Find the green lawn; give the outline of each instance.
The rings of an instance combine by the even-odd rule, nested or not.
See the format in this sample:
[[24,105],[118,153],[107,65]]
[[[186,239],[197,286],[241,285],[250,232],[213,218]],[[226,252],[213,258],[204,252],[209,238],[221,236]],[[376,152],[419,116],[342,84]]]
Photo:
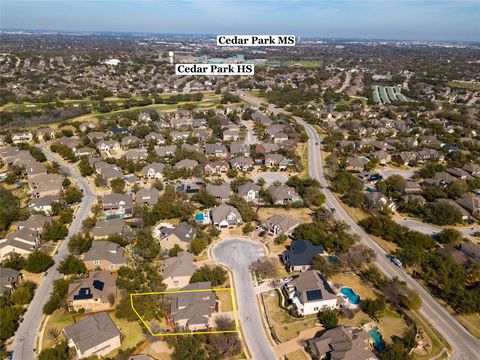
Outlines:
[[447,84],[451,87],[456,88],[460,88],[475,91],[480,91],[480,83],[478,82],[458,81],[451,81]]
[[[62,329],[74,323],[74,317],[69,313],[62,309],[54,311],[50,317],[45,327],[45,332],[44,330],[42,348],[43,349],[49,348],[53,346],[53,342],[49,335],[50,329],[54,328],[61,334]],[[59,335],[59,339],[62,337]]]
[[480,339],[480,314],[476,313],[476,314],[461,315],[457,315],[456,317],[459,322],[474,336]]

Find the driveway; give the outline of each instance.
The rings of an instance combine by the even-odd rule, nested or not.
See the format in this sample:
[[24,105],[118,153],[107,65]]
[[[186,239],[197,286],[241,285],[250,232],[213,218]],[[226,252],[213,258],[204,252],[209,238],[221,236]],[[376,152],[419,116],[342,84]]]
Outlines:
[[408,179],[412,177],[418,169],[402,169],[389,168],[385,169],[381,169],[377,172],[382,175],[384,179],[385,179],[393,175],[399,175],[406,179]]
[[[402,218],[398,219],[395,219],[395,222],[408,228],[419,232],[424,234],[431,235],[435,233],[440,233],[443,229],[434,225],[422,222],[418,220],[407,218]],[[457,228],[464,237],[473,236],[474,233],[480,231],[480,229],[478,225],[475,224],[470,227],[461,228]]]
[[240,238],[232,238],[220,241],[213,249],[212,252],[214,257],[217,262],[229,268],[233,272],[234,282],[234,287],[238,304],[239,311],[237,312],[239,321],[241,324],[247,345],[254,360],[272,360],[276,358],[265,332],[257,303],[250,269],[250,265],[265,254],[260,244],[251,240]]

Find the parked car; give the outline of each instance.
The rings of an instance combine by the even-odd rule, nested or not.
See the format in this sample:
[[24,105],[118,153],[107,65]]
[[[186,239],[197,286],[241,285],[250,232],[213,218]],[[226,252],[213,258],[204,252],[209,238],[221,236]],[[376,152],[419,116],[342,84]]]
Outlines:
[[397,258],[393,256],[390,256],[390,261],[394,264],[399,267],[402,267],[403,265],[400,259]]

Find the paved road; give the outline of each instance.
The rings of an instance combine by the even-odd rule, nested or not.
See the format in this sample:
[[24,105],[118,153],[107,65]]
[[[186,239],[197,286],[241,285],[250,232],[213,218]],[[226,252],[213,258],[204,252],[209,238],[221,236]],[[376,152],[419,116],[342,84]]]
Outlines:
[[346,70],[346,74],[344,82],[340,88],[339,88],[337,92],[342,92],[350,85],[352,70],[348,70],[347,72]]
[[[420,232],[424,234],[431,235],[435,233],[440,233],[443,229],[434,225],[422,222],[418,220],[406,218],[402,218],[394,220],[399,224],[404,226],[412,230]],[[470,227],[466,228],[460,228],[458,229],[463,236],[473,236],[473,233],[480,231],[480,229],[476,223]]]
[[237,312],[249,350],[254,360],[265,360],[276,359],[275,355],[265,333],[256,300],[256,297],[253,285],[251,272],[249,268],[252,263],[264,255],[262,247],[254,241],[240,238],[233,238],[219,242],[213,249],[213,255],[216,261],[228,267],[233,272],[235,289],[239,311]]
[[54,257],[55,263],[48,271],[48,275],[44,278],[33,299],[27,311],[24,315],[24,319],[16,333],[14,341],[14,345],[13,360],[33,360],[35,355],[33,350],[36,346],[36,338],[39,332],[39,327],[43,319],[43,306],[48,301],[52,288],[52,284],[54,280],[58,279],[62,276],[57,270],[58,265],[68,254],[68,239],[73,235],[81,232],[82,225],[82,221],[89,215],[91,207],[96,200],[96,197],[89,186],[88,182],[78,173],[75,165],[69,164],[58,158],[43,146],[42,149],[49,160],[55,160],[84,193],[83,200],[69,229],[69,234],[67,240],[62,241],[58,249],[58,254]]
[[[336,218],[344,221],[351,227],[352,231],[360,236],[362,242],[374,250],[377,254],[377,258],[376,262],[381,271],[387,276],[391,278],[396,276],[407,283],[409,287],[418,292],[423,302],[422,307],[420,311],[433,327],[439,331],[445,339],[449,342],[453,349],[452,359],[460,359],[465,360],[478,359],[480,351],[480,341],[473,336],[431,295],[418,283],[407,274],[403,269],[392,264],[386,257],[386,253],[346,212],[330,190],[323,169],[322,154],[320,148],[320,138],[316,130],[310,125],[305,122],[299,117],[293,117],[295,120],[304,126],[309,138],[308,144],[309,156],[309,173],[310,177],[317,179],[321,184],[326,197],[326,206],[329,208],[336,208],[335,214]],[[253,104],[259,104],[262,102],[258,98],[239,92],[242,99]],[[275,113],[288,113],[269,104],[269,110]]]
[[245,126],[247,130],[247,135],[246,144],[251,145],[257,144],[257,137],[254,130],[253,125],[251,121],[244,121],[243,123]]

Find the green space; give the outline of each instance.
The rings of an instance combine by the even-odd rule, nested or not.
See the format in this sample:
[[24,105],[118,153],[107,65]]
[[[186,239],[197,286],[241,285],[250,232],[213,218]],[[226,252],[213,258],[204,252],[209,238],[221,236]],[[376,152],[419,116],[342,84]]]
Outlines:
[[275,66],[287,67],[296,66],[300,66],[308,68],[314,68],[321,67],[324,61],[320,60],[268,60],[266,65]]
[[316,315],[308,315],[303,318],[295,318],[288,314],[289,313],[279,306],[279,298],[276,291],[269,291],[263,294],[263,297],[267,313],[270,324],[279,340],[283,342],[294,339],[304,330],[315,327],[316,321]]
[[453,88],[458,88],[470,90],[475,91],[480,91],[480,82],[459,81],[456,80],[448,82],[448,85]]
[[459,322],[474,336],[480,339],[480,314],[478,313],[475,313],[471,314],[457,315],[456,317]]

